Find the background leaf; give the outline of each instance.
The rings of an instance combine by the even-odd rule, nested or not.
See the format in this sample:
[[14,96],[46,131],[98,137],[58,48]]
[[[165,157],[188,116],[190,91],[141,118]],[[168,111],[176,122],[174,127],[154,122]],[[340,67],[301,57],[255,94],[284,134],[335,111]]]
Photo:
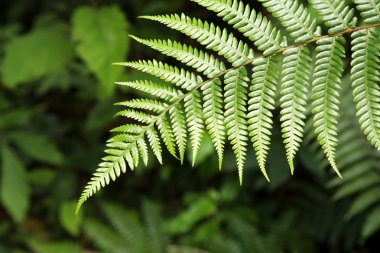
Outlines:
[[205,218],[211,215],[217,211],[217,207],[215,202],[211,198],[207,196],[197,196],[193,201],[192,199],[189,209],[181,213],[176,217],[168,222],[165,227],[166,232],[170,234],[179,234],[184,233],[191,229],[196,223]]
[[10,87],[14,87],[19,84],[36,80],[46,75],[52,74],[62,69],[65,65],[71,61],[73,54],[72,44],[65,34],[66,26],[58,23],[47,28],[38,28],[33,30],[27,34],[13,38],[5,47],[5,53],[2,71],[4,84]]
[[19,148],[28,155],[33,158],[40,161],[50,163],[56,165],[61,165],[64,159],[63,156],[54,143],[47,137],[43,135],[39,134],[24,132],[14,132],[10,134],[10,137]]
[[76,237],[79,233],[80,226],[82,222],[82,218],[83,212],[79,212],[78,214],[75,213],[76,205],[76,201],[66,201],[61,204],[59,211],[59,216],[60,222],[64,229],[72,235]]
[[73,15],[72,20],[73,29],[72,34],[73,39],[76,43],[76,51],[82,59],[96,76],[101,85],[99,89],[99,96],[103,98],[112,94],[115,85],[112,83],[117,81],[123,69],[110,64],[119,61],[124,61],[128,49],[127,22],[123,13],[117,6],[111,7],[105,7],[97,9],[86,7],[78,8]]
[[25,169],[23,164],[12,150],[8,146],[4,145],[2,148],[2,164],[1,187],[1,196],[2,202],[5,207],[13,219],[17,222],[21,222],[24,218],[26,214],[29,207],[29,188],[26,175]]
[[29,244],[31,248],[32,248],[34,253],[81,253],[82,251],[81,246],[75,243],[71,242],[65,242],[49,243],[37,241],[31,241]]

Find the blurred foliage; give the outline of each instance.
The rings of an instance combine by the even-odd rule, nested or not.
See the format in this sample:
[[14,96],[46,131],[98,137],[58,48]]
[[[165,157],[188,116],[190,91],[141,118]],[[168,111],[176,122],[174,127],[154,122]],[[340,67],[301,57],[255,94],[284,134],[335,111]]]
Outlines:
[[[200,150],[196,168],[191,168],[191,153],[182,169],[177,161],[165,156],[165,167],[150,161],[148,168],[138,168],[135,173],[128,173],[85,205],[81,213],[74,215],[75,203],[84,185],[100,160],[108,133],[117,123],[113,116],[117,110],[113,104],[133,95],[126,89],[113,85],[114,81],[130,80],[141,74],[131,71],[127,72],[110,64],[115,61],[151,58],[155,53],[135,43],[129,44],[128,34],[132,33],[144,38],[178,36],[159,26],[138,21],[137,16],[145,14],[170,13],[184,11],[202,16],[208,15],[191,2],[183,0],[146,0],[84,1],[15,0],[3,2],[0,11],[0,156],[0,253],[66,253],[127,252],[214,253],[233,252],[241,253],[316,252],[355,252],[362,253],[377,252],[380,247],[380,184],[379,157],[368,145],[352,119],[352,105],[344,107],[341,128],[351,129],[341,141],[338,160],[345,180],[337,179],[320,159],[313,133],[306,136],[309,145],[302,148],[295,175],[291,177],[283,154],[284,148],[280,141],[273,143],[268,168],[272,183],[268,184],[262,176],[254,159],[248,159],[244,186],[239,186],[233,154],[227,153],[222,171],[218,170],[217,158],[213,154],[211,141],[205,141]],[[277,120],[274,140],[280,140],[279,124]],[[207,19],[219,20],[211,15]]]

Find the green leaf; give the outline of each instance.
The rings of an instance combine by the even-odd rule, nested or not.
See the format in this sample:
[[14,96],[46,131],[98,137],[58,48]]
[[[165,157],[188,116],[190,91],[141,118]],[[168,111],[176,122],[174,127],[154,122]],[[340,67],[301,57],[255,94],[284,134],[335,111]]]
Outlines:
[[227,132],[227,136],[231,144],[234,151],[238,167],[239,179],[241,185],[243,181],[243,170],[246,157],[248,142],[247,111],[246,107],[247,103],[247,95],[249,78],[247,76],[247,72],[246,68],[241,68],[226,74],[225,79],[224,95],[225,113],[224,115]]
[[35,111],[28,109],[22,109],[14,108],[6,111],[2,111],[0,115],[0,129],[4,130],[5,129],[11,129],[17,127],[23,126],[28,123],[35,113]]
[[51,140],[45,136],[39,134],[23,132],[12,132],[9,136],[14,143],[26,154],[35,159],[44,162],[50,163],[56,165],[61,165],[64,159],[62,154]]
[[275,103],[274,99],[276,92],[277,75],[276,60],[275,58],[269,58],[265,59],[259,59],[254,62],[252,81],[251,91],[249,94],[248,121],[249,126],[248,128],[256,155],[260,169],[267,180],[270,181],[266,170],[265,165],[268,153],[272,134],[271,131],[273,123],[272,119],[273,115],[272,111],[274,108]]
[[165,225],[165,231],[172,235],[184,233],[188,231],[199,221],[211,215],[216,212],[217,208],[216,204],[213,200],[206,196],[200,196],[192,202],[190,208],[183,212],[173,219],[169,221]]
[[32,241],[28,243],[31,248],[32,248],[34,253],[81,253],[82,251],[81,247],[80,245],[73,242],[59,242],[49,243],[37,241]]
[[16,37],[5,46],[5,53],[2,71],[4,84],[11,88],[21,83],[34,81],[40,78],[57,72],[63,68],[71,61],[73,55],[73,51],[71,43],[66,37],[65,32],[66,26],[61,24],[42,29],[36,29],[25,35]]
[[99,97],[103,98],[112,95],[114,88],[113,82],[117,82],[123,69],[111,65],[112,63],[122,61],[126,55],[128,50],[128,44],[129,40],[127,34],[128,25],[125,17],[119,8],[114,6],[95,9],[88,7],[77,8],[72,18],[73,33],[72,34],[73,39],[76,43],[76,50],[79,55],[98,79],[101,85],[99,88]]
[[366,239],[375,233],[380,227],[380,206],[378,206],[368,215],[363,227],[362,232],[362,238],[365,239]]
[[50,185],[53,181],[56,175],[56,173],[55,171],[48,168],[40,168],[32,170],[28,174],[29,180],[31,184],[33,184],[37,186],[41,186],[45,187]]
[[21,222],[24,218],[26,214],[29,207],[29,187],[24,166],[22,162],[16,155],[8,146],[4,145],[2,148],[2,160],[1,191],[1,197],[2,203],[9,213],[14,221]]
[[59,211],[59,218],[60,222],[64,229],[72,235],[76,237],[79,233],[80,226],[82,222],[82,211],[77,214],[75,213],[76,207],[76,201],[66,201],[61,204]]
[[87,237],[94,241],[95,245],[103,251],[101,252],[118,253],[132,253],[132,251],[126,243],[124,238],[109,227],[101,223],[94,219],[86,220],[84,224],[84,229]]

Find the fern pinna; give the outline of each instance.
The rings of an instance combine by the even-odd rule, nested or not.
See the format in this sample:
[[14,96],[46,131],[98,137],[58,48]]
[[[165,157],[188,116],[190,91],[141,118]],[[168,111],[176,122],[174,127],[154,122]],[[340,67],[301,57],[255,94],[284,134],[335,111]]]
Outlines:
[[[342,0],[309,0],[310,6],[315,9],[318,19],[314,17],[308,8],[297,0],[259,0],[272,16],[277,19],[284,28],[275,25],[271,17],[265,16],[240,0],[191,0],[215,13],[230,25],[230,29],[220,27],[210,22],[180,14],[141,17],[161,23],[188,36],[204,46],[207,51],[171,40],[131,38],[174,59],[194,70],[190,71],[155,60],[143,60],[116,64],[136,69],[159,78],[163,82],[154,82],[142,80],[118,83],[148,94],[149,98],[136,99],[122,103],[126,108],[118,114],[133,120],[136,124],[127,124],[113,130],[119,134],[107,141],[107,155],[86,187],[79,201],[78,208],[92,195],[129,168],[133,170],[142,159],[145,165],[148,161],[148,149],[152,150],[161,164],[162,160],[163,145],[175,157],[183,162],[187,145],[191,146],[194,161],[204,136],[206,132],[211,136],[221,167],[226,142],[230,143],[235,154],[241,183],[248,146],[253,145],[260,169],[269,181],[265,166],[271,140],[271,131],[276,100],[276,93],[280,92],[281,124],[287,157],[292,174],[294,170],[293,161],[302,141],[309,95],[310,90],[315,133],[326,157],[333,169],[340,175],[336,163],[337,132],[339,118],[341,81],[350,46],[352,52],[352,87],[357,110],[357,116],[363,131],[371,143],[380,151],[380,92],[379,88],[380,72],[380,0],[354,0],[356,9]],[[247,38],[243,41],[238,39],[233,33],[240,33]]]

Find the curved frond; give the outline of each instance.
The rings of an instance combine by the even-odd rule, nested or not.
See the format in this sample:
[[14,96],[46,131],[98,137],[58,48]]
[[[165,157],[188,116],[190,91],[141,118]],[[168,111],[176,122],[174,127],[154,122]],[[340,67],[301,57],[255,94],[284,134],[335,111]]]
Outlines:
[[177,146],[179,150],[180,160],[182,164],[183,162],[186,148],[187,140],[187,129],[186,124],[185,113],[181,105],[177,103],[177,105],[171,108],[169,112],[171,120],[173,131]]
[[162,165],[162,150],[160,142],[160,139],[157,132],[153,127],[147,129],[146,134],[150,144],[151,148],[157,159]]
[[247,72],[245,68],[241,68],[230,72],[225,76],[225,88],[224,92],[225,102],[225,122],[227,131],[227,135],[232,145],[235,154],[238,167],[240,184],[242,184],[244,163],[246,158],[248,139],[246,106],[247,102],[247,93],[249,80],[247,76]]
[[163,117],[158,118],[156,124],[165,145],[170,154],[171,154],[175,157],[178,158],[176,152],[176,147],[174,138],[174,134],[168,118],[166,115],[161,116]]
[[249,133],[252,138],[253,145],[260,169],[269,182],[269,178],[266,171],[265,165],[270,143],[271,130],[273,122],[272,118],[273,116],[272,112],[275,108],[274,106],[275,102],[274,98],[277,87],[277,80],[278,72],[276,68],[276,62],[274,58],[271,57],[266,59],[259,59],[254,62],[251,90],[249,94],[248,122],[249,128],[248,126]]
[[322,147],[324,152],[332,167],[337,173],[340,176],[336,163],[335,155],[337,143],[337,128],[339,113],[339,105],[340,87],[343,70],[343,59],[345,56],[345,41],[344,37],[338,36],[339,37],[327,38],[318,41],[316,50],[317,52],[316,68],[315,72],[312,93],[313,107],[312,111],[314,115],[314,121],[315,131],[318,136],[318,140]]
[[218,155],[219,159],[219,167],[222,167],[223,156],[226,136],[224,124],[223,107],[222,100],[223,94],[220,80],[216,78],[216,80],[206,83],[202,88],[204,114],[206,126],[209,133],[211,137]]
[[283,63],[281,94],[281,124],[285,147],[288,161],[292,175],[294,172],[294,164],[293,162],[295,155],[299,148],[302,140],[307,110],[307,100],[309,81],[311,73],[311,61],[310,50],[306,47],[300,47],[287,50],[283,53],[285,57]]
[[193,166],[194,166],[196,159],[197,154],[199,150],[202,140],[204,132],[204,114],[202,108],[201,93],[195,90],[192,95],[185,98],[185,107],[187,122],[187,126],[189,130],[189,133],[192,146],[193,162]]
[[380,77],[380,43],[378,30],[372,29],[367,29],[365,30],[357,31],[352,34],[353,39],[352,43],[353,47],[352,66],[352,75],[354,94],[354,99],[357,109],[357,115],[362,128],[369,141],[380,151],[380,89],[379,85]]

